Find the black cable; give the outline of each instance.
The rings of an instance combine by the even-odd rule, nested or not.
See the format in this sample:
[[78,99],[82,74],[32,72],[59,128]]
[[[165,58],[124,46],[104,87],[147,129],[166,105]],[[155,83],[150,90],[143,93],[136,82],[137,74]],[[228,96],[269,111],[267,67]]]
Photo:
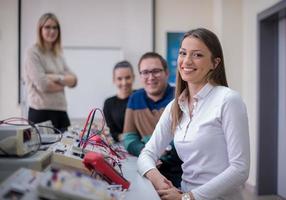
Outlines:
[[87,145],[87,144],[89,137],[91,128],[94,118],[96,110],[94,110],[92,114],[92,118],[91,118],[88,130],[85,140],[84,144],[83,142],[82,154],[84,154],[84,150]]
[[50,142],[45,142],[41,141],[41,144],[46,144],[44,145],[53,144],[57,142],[61,141],[61,140],[63,136],[63,132],[56,128],[51,126],[41,125],[37,125],[38,127],[47,128],[54,130],[54,134],[60,134],[61,137],[58,139],[54,141]]
[[0,151],[4,153],[5,155],[9,155],[5,150],[0,147]]
[[[103,113],[100,109],[96,108],[93,113],[89,127],[88,132],[86,138],[86,140],[84,144],[82,152],[84,153],[84,148],[86,147],[88,140],[92,138],[93,136],[98,135],[100,136],[104,129],[105,123],[105,118]],[[95,114],[98,109],[102,115],[103,119],[103,121],[101,129],[97,131],[96,132],[94,135],[89,138],[91,126],[93,122]],[[101,136],[101,140],[104,145],[108,148],[109,148],[110,151],[120,159],[121,159],[121,156],[110,146],[112,145],[107,144]]]

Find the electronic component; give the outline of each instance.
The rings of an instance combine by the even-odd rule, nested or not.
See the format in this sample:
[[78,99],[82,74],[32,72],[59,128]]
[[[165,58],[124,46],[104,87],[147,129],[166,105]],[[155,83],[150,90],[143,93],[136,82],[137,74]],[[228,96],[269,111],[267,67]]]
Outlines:
[[83,164],[81,158],[77,156],[74,156],[72,151],[71,150],[71,146],[74,144],[73,139],[68,138],[65,136],[64,136],[61,141],[54,144],[50,146],[49,150],[52,152],[51,166],[53,167],[60,168],[69,169],[73,169],[81,171],[81,172],[90,174]]
[[0,182],[22,167],[23,167],[34,170],[41,171],[45,169],[51,162],[52,152],[50,151],[37,151],[36,153],[30,156],[25,157],[21,158],[16,158],[4,157],[0,159]]
[[65,169],[74,169],[86,174],[90,174],[90,173],[86,168],[82,162],[82,159],[79,157],[72,155],[68,154],[68,152],[60,153],[61,150],[57,150],[53,153],[52,158],[51,166]]
[[31,195],[30,193],[31,191],[35,191],[39,182],[40,176],[40,172],[28,169],[22,168],[18,170],[1,184],[0,187],[0,199],[7,200],[15,199],[15,200],[19,199],[24,200],[29,200],[31,199]]
[[49,171],[45,172],[41,178],[40,182],[38,186],[38,192],[39,196],[49,199],[53,199],[86,200],[110,200],[114,199],[114,193],[111,194],[112,191],[108,192],[108,184],[100,180],[97,180],[85,175],[78,172],[72,171],[62,170],[56,169],[52,169]]
[[23,156],[33,151],[35,151],[39,148],[40,144],[40,137],[37,131],[34,127],[28,126],[13,126],[3,125],[1,126],[0,127],[0,155],[4,155],[9,156],[9,155],[18,156]]
[[62,134],[59,130],[55,128],[50,120],[49,120],[47,121],[46,121],[39,123],[36,124],[37,129],[38,129],[41,136],[41,143],[44,144],[51,144],[60,141],[61,137],[62,139]]
[[45,121],[40,123],[34,124],[36,125],[38,129],[40,134],[54,134],[54,127],[51,121],[52,120],[47,120],[49,121]]
[[103,178],[111,184],[116,184],[123,185],[121,186],[125,189],[128,189],[130,185],[130,182],[127,180],[116,171],[104,158],[102,154],[97,153],[93,152],[89,152],[85,155],[83,163],[89,170],[93,170],[103,176]]

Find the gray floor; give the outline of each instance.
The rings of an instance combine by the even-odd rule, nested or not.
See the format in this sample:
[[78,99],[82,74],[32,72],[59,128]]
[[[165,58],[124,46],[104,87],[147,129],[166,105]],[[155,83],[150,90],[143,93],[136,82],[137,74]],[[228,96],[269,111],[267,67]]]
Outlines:
[[244,199],[247,200],[284,200],[284,199],[277,196],[272,195],[270,196],[258,196],[251,192],[245,189],[243,192]]

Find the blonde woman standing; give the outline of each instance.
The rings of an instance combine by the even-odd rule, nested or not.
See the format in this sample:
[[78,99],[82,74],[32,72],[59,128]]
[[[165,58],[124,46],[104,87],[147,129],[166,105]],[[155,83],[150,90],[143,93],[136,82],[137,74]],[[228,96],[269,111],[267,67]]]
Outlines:
[[75,87],[77,83],[77,76],[70,70],[65,61],[62,54],[61,39],[61,30],[59,22],[56,16],[51,13],[45,13],[39,18],[37,29],[37,41],[27,52],[25,63],[25,80],[27,85],[28,101],[29,109],[27,118],[35,123],[39,123],[44,121],[51,120],[54,126],[62,131],[66,130],[70,124],[70,121],[67,112],[67,105],[65,93],[65,87]]

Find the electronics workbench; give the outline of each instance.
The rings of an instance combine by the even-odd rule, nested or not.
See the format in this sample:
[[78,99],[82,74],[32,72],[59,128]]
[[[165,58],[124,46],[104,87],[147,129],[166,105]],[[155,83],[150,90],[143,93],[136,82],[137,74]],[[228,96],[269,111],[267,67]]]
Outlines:
[[[60,138],[58,136],[54,137],[57,140],[48,145],[41,145],[33,155],[21,158],[0,157],[0,199],[21,199],[26,200],[43,199],[70,199],[89,200],[93,199],[126,200],[160,199],[151,182],[147,179],[139,175],[137,171],[137,158],[128,154],[120,144],[110,144],[107,136],[101,132],[96,131],[84,136],[84,132],[87,128],[86,124],[82,132],[73,130],[63,133]],[[99,130],[95,127],[94,130]],[[28,137],[33,138],[33,136]]]
[[[38,193],[37,188],[39,184],[39,179],[43,173],[33,170],[24,168],[20,168],[15,172],[10,177],[2,182],[0,186],[0,199],[13,199],[30,200],[34,200],[38,199]],[[152,185],[149,180],[140,176],[137,172],[136,165],[135,166],[137,158],[133,157],[129,157],[123,164],[123,172],[126,179],[130,181],[130,186],[128,190],[124,193],[122,198],[118,199],[135,200],[133,199],[139,200],[153,199],[152,200],[160,199]],[[77,197],[77,199],[85,199],[85,195],[82,195],[82,197]],[[7,198],[13,196],[19,198]],[[95,197],[94,195],[94,199],[98,199]],[[65,199],[63,198],[57,198],[60,199]],[[83,187],[82,185],[78,187]],[[58,196],[61,197],[61,195]]]

